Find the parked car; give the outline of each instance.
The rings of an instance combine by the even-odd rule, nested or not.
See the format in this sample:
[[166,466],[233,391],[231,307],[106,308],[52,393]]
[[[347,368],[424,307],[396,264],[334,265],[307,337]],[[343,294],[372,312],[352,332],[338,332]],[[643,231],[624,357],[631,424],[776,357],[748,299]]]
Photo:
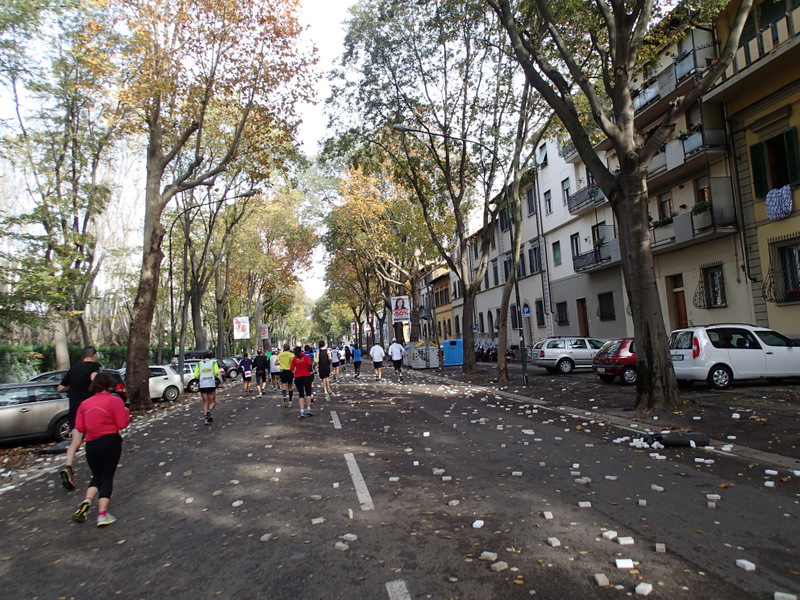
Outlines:
[[621,379],[623,383],[630,385],[635,384],[637,379],[635,342],[633,338],[621,338],[606,342],[595,355],[592,362],[592,369],[604,383],[612,383],[617,376]]
[[[175,401],[184,390],[184,383],[183,379],[172,365],[149,365],[149,389],[151,399],[163,399],[167,401]],[[120,369],[120,373],[125,377],[126,369]]]
[[594,355],[605,344],[602,340],[586,337],[571,336],[567,337],[553,337],[544,339],[531,360],[533,365],[543,367],[552,373],[558,372],[565,373],[570,373],[576,368],[591,368]]
[[68,419],[69,401],[66,392],[58,392],[58,383],[52,382],[26,382],[0,385],[0,441],[4,442],[18,440],[50,437],[60,442],[70,438]]
[[[128,398],[126,385],[121,372],[117,370],[105,369],[101,369],[100,372],[111,376],[114,382],[114,388],[111,393],[119,396],[127,406],[128,404]],[[67,371],[65,370],[47,372],[40,374],[30,379],[29,381],[44,382],[53,382],[60,383]]]
[[681,385],[689,385],[695,381],[707,381],[709,385],[718,389],[725,389],[736,379],[765,379],[769,381],[778,381],[783,377],[800,376],[800,346],[794,344],[791,339],[768,328],[744,324],[715,324],[684,328],[673,331],[670,336],[669,347],[675,374]]
[[220,370],[224,372],[224,377],[230,379],[234,379],[239,375],[239,371],[238,367],[239,363],[234,357],[226,357],[217,360],[220,366]]

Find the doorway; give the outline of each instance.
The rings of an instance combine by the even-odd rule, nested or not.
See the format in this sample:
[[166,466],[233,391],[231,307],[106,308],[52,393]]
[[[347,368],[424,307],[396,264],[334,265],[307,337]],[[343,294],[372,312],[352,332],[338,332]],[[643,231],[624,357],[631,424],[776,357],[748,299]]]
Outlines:
[[688,320],[685,300],[685,296],[683,278],[682,274],[678,274],[667,278],[672,290],[672,303],[671,318],[676,328],[684,328],[688,326]]
[[576,301],[576,308],[579,331],[579,335],[583,337],[589,337],[589,323],[586,302],[586,298],[578,298]]

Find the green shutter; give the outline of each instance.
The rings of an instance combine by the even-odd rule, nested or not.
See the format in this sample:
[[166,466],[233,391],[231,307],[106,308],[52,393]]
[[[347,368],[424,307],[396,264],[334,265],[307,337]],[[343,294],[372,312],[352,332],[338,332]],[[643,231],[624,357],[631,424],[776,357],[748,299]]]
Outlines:
[[786,152],[789,181],[790,185],[796,185],[800,184],[800,154],[798,151],[797,132],[794,126],[783,133]]
[[764,198],[768,191],[768,186],[765,159],[765,151],[763,143],[759,142],[750,147],[751,169],[755,195],[759,198]]

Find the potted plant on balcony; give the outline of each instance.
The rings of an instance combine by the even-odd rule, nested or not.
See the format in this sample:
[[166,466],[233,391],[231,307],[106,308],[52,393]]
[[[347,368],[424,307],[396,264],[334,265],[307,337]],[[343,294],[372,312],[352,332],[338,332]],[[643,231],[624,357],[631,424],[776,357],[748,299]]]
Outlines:
[[712,225],[711,205],[709,201],[702,200],[695,203],[692,207],[691,211],[693,227],[695,231],[704,229]]
[[668,241],[676,236],[673,224],[673,218],[679,213],[673,212],[666,216],[652,222],[653,236],[653,240],[655,244]]

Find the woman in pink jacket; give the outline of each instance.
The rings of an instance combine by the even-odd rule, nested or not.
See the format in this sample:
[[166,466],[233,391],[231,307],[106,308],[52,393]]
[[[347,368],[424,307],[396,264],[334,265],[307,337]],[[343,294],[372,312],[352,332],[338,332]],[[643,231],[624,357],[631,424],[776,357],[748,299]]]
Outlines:
[[76,417],[76,427],[81,441],[86,440],[86,458],[92,474],[91,480],[84,500],[73,515],[73,520],[80,523],[85,521],[93,499],[98,494],[98,527],[110,525],[117,520],[107,511],[113,487],[113,479],[121,456],[122,442],[120,431],[130,424],[130,416],[121,398],[110,393],[114,386],[114,381],[108,374],[97,373],[88,390],[94,394],[80,404]]

